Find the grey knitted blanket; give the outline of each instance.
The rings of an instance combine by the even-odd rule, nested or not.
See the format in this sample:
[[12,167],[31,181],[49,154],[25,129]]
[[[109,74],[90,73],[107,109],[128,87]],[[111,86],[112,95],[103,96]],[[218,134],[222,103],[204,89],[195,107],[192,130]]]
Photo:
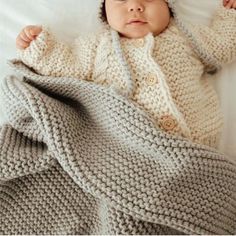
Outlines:
[[155,128],[154,121],[132,102],[110,89],[93,83],[72,78],[60,78],[41,76],[35,73],[19,61],[15,60],[10,64],[18,73],[7,77],[1,85],[1,96],[4,100],[4,109],[9,121],[0,128],[0,234],[232,234],[236,233],[236,165],[228,160],[226,156],[214,149],[194,143],[182,138],[170,135]]

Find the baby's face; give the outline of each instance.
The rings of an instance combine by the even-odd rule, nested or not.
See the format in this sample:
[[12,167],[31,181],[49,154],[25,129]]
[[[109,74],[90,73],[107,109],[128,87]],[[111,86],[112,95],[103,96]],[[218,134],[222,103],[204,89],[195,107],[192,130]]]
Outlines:
[[167,3],[163,0],[106,0],[106,12],[108,24],[115,30],[119,32],[121,36],[129,38],[140,38],[146,36],[150,31],[155,36],[159,34],[168,26],[170,19],[170,11]]

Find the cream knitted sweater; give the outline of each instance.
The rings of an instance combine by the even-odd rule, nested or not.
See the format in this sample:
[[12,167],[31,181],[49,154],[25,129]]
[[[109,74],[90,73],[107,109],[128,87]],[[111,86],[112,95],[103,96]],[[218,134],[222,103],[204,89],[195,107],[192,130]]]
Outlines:
[[[91,36],[79,36],[71,46],[57,41],[47,28],[43,26],[43,30],[27,49],[18,51],[20,59],[26,64],[33,68],[37,73],[45,75],[75,77],[111,87],[124,94],[128,89],[130,85],[127,81],[127,75],[131,76],[134,89],[131,98],[135,104],[147,112],[155,121],[157,126],[169,133],[180,135],[196,142],[217,148],[223,124],[223,120],[217,95],[209,80],[201,79],[207,64],[200,59],[192,48],[191,43],[183,34],[172,19],[168,28],[155,38],[151,33],[141,39],[118,38],[119,44],[114,39],[115,31],[107,28],[98,33]],[[222,6],[216,11],[211,27],[192,25],[191,30],[209,55],[220,64],[228,63],[236,58],[236,13],[234,9],[228,10]],[[117,45],[121,45],[120,50]],[[128,66],[124,66],[126,61]]]

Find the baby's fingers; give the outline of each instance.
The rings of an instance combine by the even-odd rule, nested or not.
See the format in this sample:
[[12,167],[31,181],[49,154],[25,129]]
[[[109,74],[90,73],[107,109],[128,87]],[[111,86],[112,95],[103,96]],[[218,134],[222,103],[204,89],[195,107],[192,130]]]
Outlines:
[[24,49],[28,47],[30,43],[26,41],[23,40],[20,35],[19,35],[16,40],[16,45],[18,49]]
[[29,31],[32,37],[33,36],[34,37],[39,35],[41,33],[42,29],[43,28],[39,26],[35,26],[33,27],[29,30]]
[[223,0],[223,6],[226,6],[229,1],[230,0]]
[[28,39],[29,40],[31,41],[35,39],[34,38],[31,34],[30,31],[30,26],[28,26],[24,28],[22,32],[22,35],[26,36]]
[[28,33],[24,30],[23,30],[20,35],[20,38],[27,42],[31,42],[34,38]]
[[224,0],[224,5],[227,9],[231,9],[233,6],[235,2],[235,0]]
[[233,6],[234,9],[236,9],[236,1],[234,1]]

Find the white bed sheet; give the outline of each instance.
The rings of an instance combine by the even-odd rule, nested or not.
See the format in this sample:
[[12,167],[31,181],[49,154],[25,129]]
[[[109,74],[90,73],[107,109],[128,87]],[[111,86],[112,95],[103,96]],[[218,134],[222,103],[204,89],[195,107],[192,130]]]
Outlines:
[[[10,72],[5,60],[16,57],[15,48],[15,38],[23,26],[30,24],[45,24],[51,27],[58,38],[68,42],[72,41],[78,34],[96,31],[99,25],[96,15],[98,0],[6,0],[0,0],[0,79]],[[224,113],[225,125],[220,147],[221,151],[227,153],[232,159],[236,161],[236,107],[234,103],[236,102],[236,61],[228,65],[226,65],[223,70],[214,77],[206,78],[211,80],[220,98],[222,109]],[[178,12],[185,20],[207,24],[209,24],[211,17],[221,0],[179,0],[178,5]],[[7,120],[2,111],[0,109],[0,125]]]

